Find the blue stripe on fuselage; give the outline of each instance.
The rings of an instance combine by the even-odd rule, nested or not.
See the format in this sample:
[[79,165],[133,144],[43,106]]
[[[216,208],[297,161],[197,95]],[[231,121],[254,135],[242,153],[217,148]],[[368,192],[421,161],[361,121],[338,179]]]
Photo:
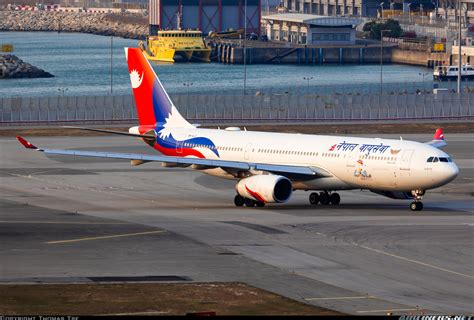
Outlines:
[[[157,143],[161,146],[165,148],[169,148],[173,149],[177,148],[179,142],[181,144],[180,147],[185,148],[189,148],[202,147],[210,149],[217,157],[220,157],[219,153],[214,143],[210,139],[203,137],[197,137],[189,139],[179,141],[174,138],[171,133],[168,137],[161,138],[158,133],[157,139]],[[163,128],[156,128],[156,131],[158,132]]]

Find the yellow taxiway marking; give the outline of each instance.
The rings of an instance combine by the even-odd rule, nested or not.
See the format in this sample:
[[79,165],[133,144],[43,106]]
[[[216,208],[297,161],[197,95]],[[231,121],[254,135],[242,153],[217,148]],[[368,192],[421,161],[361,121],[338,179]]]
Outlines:
[[303,299],[307,301],[322,300],[340,300],[359,299],[366,299],[377,298],[373,296],[369,296],[365,295],[367,296],[358,296],[340,297],[333,297],[315,298],[305,298]]
[[421,265],[434,269],[461,276],[469,278],[474,279],[474,276],[469,275],[439,267],[426,263],[411,259],[400,256],[386,252],[381,250],[375,249],[361,245],[355,244],[358,246],[362,248],[389,256]]
[[145,235],[163,233],[167,231],[163,230],[159,230],[157,231],[153,231],[136,233],[132,233],[115,235],[106,236],[92,237],[75,239],[65,240],[54,241],[44,242],[47,244],[52,244],[71,243],[83,241],[87,241],[105,239],[134,236]]
[[405,311],[422,311],[419,309],[412,308],[409,308],[405,309],[395,309],[377,310],[373,310],[357,311],[357,313],[373,313],[388,312]]
[[68,224],[89,225],[128,225],[132,223],[123,223],[119,222],[115,223],[99,222],[77,222],[57,221],[0,221],[0,223],[11,224]]

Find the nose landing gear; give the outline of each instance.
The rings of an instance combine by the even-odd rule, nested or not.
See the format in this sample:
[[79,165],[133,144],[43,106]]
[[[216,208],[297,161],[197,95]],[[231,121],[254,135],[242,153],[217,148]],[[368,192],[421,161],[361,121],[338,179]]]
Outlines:
[[310,194],[309,199],[310,204],[315,205],[319,203],[323,205],[327,205],[331,204],[334,205],[338,205],[340,202],[340,197],[338,193],[330,193],[326,191],[318,193],[314,192]]
[[418,201],[413,201],[410,205],[410,209],[413,211],[421,211],[423,208],[423,203]]
[[421,211],[423,208],[423,203],[421,202],[422,198],[422,197],[425,193],[425,190],[413,190],[411,192],[414,197],[414,201],[410,204],[410,209],[413,211]]

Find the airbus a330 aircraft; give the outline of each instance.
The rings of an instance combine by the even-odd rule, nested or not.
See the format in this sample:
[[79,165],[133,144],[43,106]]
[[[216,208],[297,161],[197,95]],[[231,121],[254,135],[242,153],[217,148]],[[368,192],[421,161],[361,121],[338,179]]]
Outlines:
[[421,200],[426,190],[439,187],[453,180],[458,174],[458,169],[447,153],[438,149],[446,144],[441,129],[437,129],[433,141],[426,143],[401,140],[259,132],[241,131],[237,128],[217,129],[198,128],[184,119],[173,104],[151,66],[140,50],[135,48],[125,48],[125,52],[140,125],[130,128],[129,133],[87,128],[82,129],[137,137],[164,155],[151,155],[38,148],[21,137],[16,137],[26,148],[33,149],[49,154],[54,154],[123,159],[131,160],[133,166],[152,161],[161,162],[164,167],[188,167],[218,177],[237,180],[234,202],[236,206],[262,206],[266,203],[283,203],[288,201],[295,190],[319,190],[309,195],[310,204],[336,205],[340,203],[340,197],[336,190],[366,189],[381,195],[397,199],[413,199],[409,209],[416,211],[423,208]]

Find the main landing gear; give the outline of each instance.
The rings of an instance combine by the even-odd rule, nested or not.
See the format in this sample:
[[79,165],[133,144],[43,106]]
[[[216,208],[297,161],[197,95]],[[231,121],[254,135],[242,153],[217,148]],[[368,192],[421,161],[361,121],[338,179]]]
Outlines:
[[234,199],[234,203],[237,207],[241,207],[245,205],[245,206],[250,207],[255,207],[253,206],[261,207],[265,206],[265,203],[251,199],[242,197],[241,195],[236,195]]
[[425,190],[414,190],[411,192],[414,197],[414,201],[410,204],[410,209],[413,211],[421,211],[423,208],[423,203],[421,202],[422,198],[422,197],[425,193]]
[[334,205],[338,205],[340,202],[340,197],[338,193],[329,193],[326,191],[322,192],[319,193],[319,194],[315,192],[311,193],[309,197],[309,202],[313,205],[320,203],[323,205],[327,205],[331,204]]

